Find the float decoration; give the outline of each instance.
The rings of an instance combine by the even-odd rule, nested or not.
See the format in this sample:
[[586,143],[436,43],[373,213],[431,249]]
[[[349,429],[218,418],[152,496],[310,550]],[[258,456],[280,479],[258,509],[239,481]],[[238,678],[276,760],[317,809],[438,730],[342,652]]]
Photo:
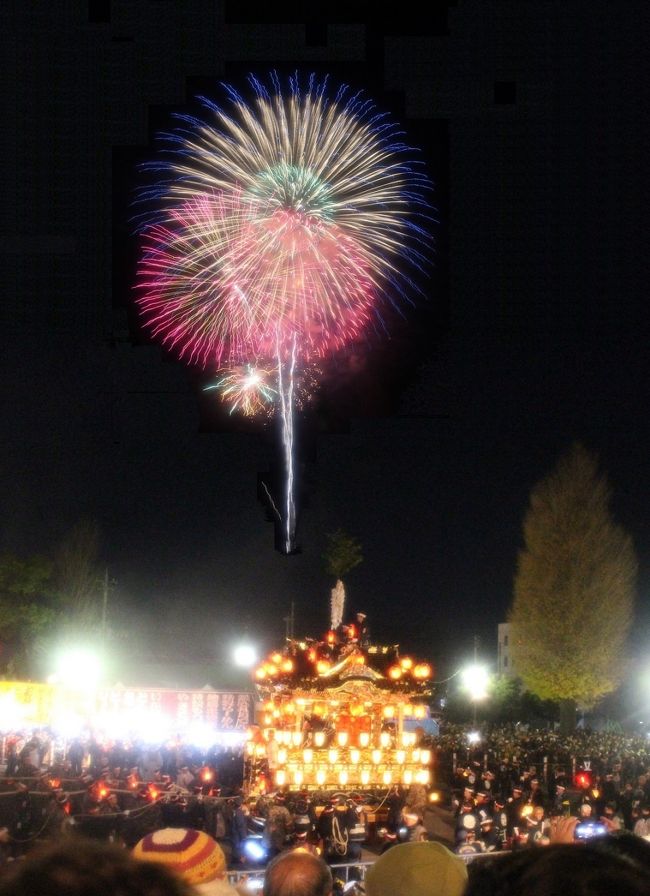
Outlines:
[[430,784],[431,750],[418,747],[418,733],[408,728],[427,717],[432,675],[432,665],[399,654],[399,645],[362,644],[355,625],[329,630],[321,641],[288,639],[283,650],[272,652],[257,668],[253,675],[262,706],[258,724],[249,731],[246,747],[248,762],[247,785],[250,791],[276,790],[361,791],[383,790],[393,785]]

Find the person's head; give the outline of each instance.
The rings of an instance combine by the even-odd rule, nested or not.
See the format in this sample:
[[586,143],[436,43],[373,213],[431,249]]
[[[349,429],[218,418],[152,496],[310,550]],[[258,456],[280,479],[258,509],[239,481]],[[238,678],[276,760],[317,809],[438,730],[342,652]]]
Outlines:
[[42,893],[51,896],[111,896],[116,893],[122,896],[194,896],[191,887],[177,875],[163,867],[139,861],[126,850],[113,844],[76,837],[46,845],[31,852],[22,861],[13,863],[9,872],[0,879],[0,896],[37,896]]
[[545,815],[545,811],[543,806],[537,805],[533,808],[532,816],[535,821],[540,821],[544,819]]
[[[471,869],[469,881],[464,896],[567,896],[610,896],[615,893],[619,896],[645,896],[650,890],[650,874],[641,863],[616,851],[610,851],[595,841],[590,843],[552,845],[539,849],[522,850],[477,864]],[[597,838],[603,841],[609,838]]]
[[333,889],[333,881],[331,871],[323,859],[309,852],[292,850],[279,855],[269,863],[264,877],[263,896],[330,896]]
[[454,896],[463,894],[467,881],[467,868],[462,859],[452,853],[443,845],[434,841],[423,841],[395,845],[388,850],[368,869],[366,876],[366,892],[367,896]]
[[580,817],[585,818],[591,818],[593,810],[592,809],[592,805],[589,803],[582,803],[579,809],[579,813]]
[[149,834],[142,838],[133,848],[133,855],[142,861],[159,863],[164,865],[202,893],[209,894],[229,889],[225,881],[226,873],[226,859],[220,845],[207,833],[189,828],[164,828]]

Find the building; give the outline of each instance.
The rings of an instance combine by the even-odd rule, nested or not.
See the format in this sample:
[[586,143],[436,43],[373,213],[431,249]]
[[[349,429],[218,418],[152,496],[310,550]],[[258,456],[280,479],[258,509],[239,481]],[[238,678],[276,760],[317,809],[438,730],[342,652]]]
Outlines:
[[498,639],[497,670],[498,674],[512,678],[516,677],[516,673],[510,647],[511,643],[511,628],[509,623],[500,623],[498,626]]

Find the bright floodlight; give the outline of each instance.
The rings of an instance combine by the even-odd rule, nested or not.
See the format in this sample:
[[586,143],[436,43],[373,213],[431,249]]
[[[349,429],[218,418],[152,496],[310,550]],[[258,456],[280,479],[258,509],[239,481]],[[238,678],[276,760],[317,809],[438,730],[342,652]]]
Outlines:
[[467,733],[467,739],[470,744],[475,744],[481,741],[481,734],[477,731],[472,731]]
[[489,678],[486,666],[472,665],[463,670],[461,677],[463,686],[467,691],[471,699],[475,701],[484,699],[487,695],[487,690]]
[[235,647],[233,654],[235,664],[240,667],[249,668],[257,662],[257,653],[255,649],[252,645],[243,643]]
[[91,650],[83,647],[76,647],[64,651],[59,655],[55,675],[56,681],[70,687],[85,689],[91,689],[98,684],[102,674],[102,664],[99,656]]

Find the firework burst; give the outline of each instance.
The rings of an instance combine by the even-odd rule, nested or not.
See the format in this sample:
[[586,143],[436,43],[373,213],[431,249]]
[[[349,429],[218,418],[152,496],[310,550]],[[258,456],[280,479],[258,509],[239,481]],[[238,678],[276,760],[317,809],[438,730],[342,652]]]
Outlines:
[[223,374],[215,383],[205,387],[204,391],[217,390],[222,398],[230,407],[230,414],[239,411],[246,417],[250,417],[265,414],[269,417],[272,413],[278,392],[271,384],[274,374],[264,368],[248,366],[224,370]]
[[341,89],[334,100],[326,99],[326,85],[311,82],[309,91],[301,93],[296,79],[285,96],[276,80],[272,91],[253,78],[257,100],[250,106],[230,87],[226,110],[204,99],[205,119],[183,118],[183,128],[168,136],[169,160],[163,163],[164,178],[140,197],[152,211],[145,213],[141,230],[143,252],[138,270],[138,299],[145,321],[159,340],[189,362],[203,366],[232,364],[274,358],[278,341],[286,353],[295,341],[300,364],[338,351],[374,327],[382,330],[385,307],[398,305],[412,285],[407,273],[420,266],[428,237],[425,227],[427,179],[397,130],[365,100]]
[[319,362],[370,333],[386,330],[386,309],[398,309],[415,289],[414,274],[421,270],[429,247],[428,178],[396,127],[367,100],[342,86],[331,99],[326,82],[311,78],[305,91],[295,76],[284,90],[274,74],[269,87],[251,76],[254,99],[250,105],[233,88],[226,86],[227,102],[223,108],[204,98],[202,118],[179,116],[179,129],[166,136],[166,155],[148,167],[157,183],[141,192],[140,234],[142,250],[137,272],[137,299],[147,327],[166,347],[190,363],[221,370],[213,386],[233,410],[251,416],[276,408],[281,420],[287,482],[284,518],[286,551],[291,551],[295,528],[293,439],[295,406],[304,400],[307,381]]

